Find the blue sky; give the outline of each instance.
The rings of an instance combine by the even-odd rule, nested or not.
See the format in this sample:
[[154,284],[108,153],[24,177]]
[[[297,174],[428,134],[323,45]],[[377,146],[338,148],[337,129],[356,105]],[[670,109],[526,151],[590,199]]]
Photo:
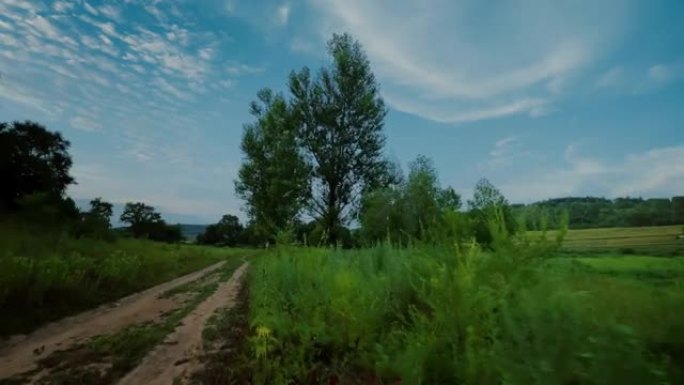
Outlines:
[[143,201],[156,206],[171,220],[199,223],[214,222],[224,213],[240,213],[241,203],[233,193],[233,181],[241,160],[239,145],[243,124],[249,121],[248,105],[262,86],[285,91],[287,73],[306,65],[315,69],[328,62],[324,47],[332,32],[349,32],[364,45],[390,111],[386,120],[387,154],[404,165],[421,153],[433,158],[443,185],[451,185],[468,198],[477,179],[486,175],[514,203],[571,195],[630,196],[656,197],[684,194],[684,1],[584,1],[314,0],[293,1],[203,0],[42,1],[0,0],[0,121],[32,119],[61,132],[72,142],[73,174],[79,183],[68,190],[74,198],[102,197],[112,202]]

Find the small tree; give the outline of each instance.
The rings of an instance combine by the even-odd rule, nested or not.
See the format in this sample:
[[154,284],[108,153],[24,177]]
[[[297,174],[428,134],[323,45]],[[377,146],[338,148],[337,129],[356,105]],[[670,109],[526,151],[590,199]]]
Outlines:
[[73,234],[78,237],[85,236],[111,240],[115,239],[111,229],[110,219],[113,213],[113,206],[111,203],[103,201],[101,198],[97,198],[90,201],[90,210],[84,213],[82,213],[80,222],[73,230]]
[[198,236],[198,243],[231,246],[235,246],[242,240],[244,229],[235,215],[224,215],[218,223],[208,226],[204,233]]
[[129,224],[129,231],[136,237],[140,238],[142,237],[147,238],[152,233],[160,227],[160,225],[165,225],[159,213],[155,211],[154,207],[145,204],[141,202],[131,203],[133,202],[127,202],[120,218],[121,221]]
[[505,229],[510,233],[514,232],[516,228],[515,220],[507,200],[495,186],[485,178],[481,178],[476,184],[472,200],[468,201],[471,216],[473,220],[474,224],[475,237],[479,243],[489,245],[492,241],[493,237],[489,227],[492,220],[501,216],[504,222]]

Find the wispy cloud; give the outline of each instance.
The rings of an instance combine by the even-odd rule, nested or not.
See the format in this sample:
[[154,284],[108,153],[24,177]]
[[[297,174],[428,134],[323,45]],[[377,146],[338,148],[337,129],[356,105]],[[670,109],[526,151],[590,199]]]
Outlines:
[[600,76],[596,82],[596,86],[603,88],[616,87],[622,85],[625,79],[625,73],[624,68],[620,66],[616,66],[607,71]]
[[[623,15],[629,8],[626,0],[599,4],[587,0],[566,7],[541,1],[530,1],[488,8],[476,1],[448,2],[436,0],[421,2],[402,0],[393,2],[392,7],[385,7],[377,3],[358,0],[319,0],[311,2],[317,6],[321,17],[320,36],[327,39],[331,31],[348,31],[361,41],[369,56],[393,107],[440,122],[456,123],[495,118],[524,113],[538,117],[541,105],[553,102],[565,89],[575,73],[584,69],[601,53],[601,49],[620,33],[626,23]],[[583,10],[590,5],[595,11],[589,14]]]
[[684,63],[679,63],[663,64],[661,63],[653,65],[649,68],[647,73],[648,79],[659,84],[664,84],[672,82],[678,80],[684,76]]
[[247,64],[241,63],[232,63],[225,67],[226,72],[230,75],[235,76],[249,75],[258,74],[264,72],[265,68],[258,66],[252,66]]
[[275,20],[276,25],[281,26],[287,25],[290,15],[291,6],[287,3],[286,3],[281,5],[276,9]]
[[571,145],[567,147],[564,155],[565,165],[557,168],[544,168],[519,174],[507,180],[503,179],[500,185],[503,193],[514,202],[527,202],[554,197],[585,195],[605,196],[611,198],[622,196],[634,196],[655,197],[669,196],[679,191],[684,191],[684,146],[676,146],[653,149],[639,153],[630,154],[616,161],[608,161],[580,155],[576,147]]
[[94,118],[85,116],[73,116],[69,121],[70,125],[75,128],[84,131],[89,132],[93,132],[98,130],[102,128],[101,124]]

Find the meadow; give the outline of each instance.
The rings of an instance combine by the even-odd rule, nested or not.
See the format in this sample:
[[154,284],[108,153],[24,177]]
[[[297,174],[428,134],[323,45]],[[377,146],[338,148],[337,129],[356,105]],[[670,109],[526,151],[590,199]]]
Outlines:
[[40,325],[122,297],[210,265],[227,257],[246,254],[244,249],[222,249],[193,245],[167,244],[138,239],[122,238],[112,241],[85,238],[75,239],[58,231],[41,231],[11,223],[2,223],[0,227],[0,310],[0,337],[31,331]]
[[371,384],[673,384],[684,382],[684,258],[602,255],[573,257],[557,251],[557,245],[534,238],[521,241],[502,237],[490,251],[475,245],[423,245],[400,249],[384,244],[371,249],[348,251],[324,249],[283,248],[254,260],[249,279],[249,336],[242,343],[242,372],[235,375],[258,384],[312,383]]
[[[634,227],[614,228],[582,229],[569,230],[565,236],[563,244],[563,249],[574,251],[585,251],[589,252],[614,251],[635,254],[645,253],[651,255],[684,255],[684,239],[679,238],[684,232],[684,226],[680,225],[673,226]],[[530,236],[541,235],[540,231],[531,231]],[[548,231],[548,236],[555,236],[558,231]]]

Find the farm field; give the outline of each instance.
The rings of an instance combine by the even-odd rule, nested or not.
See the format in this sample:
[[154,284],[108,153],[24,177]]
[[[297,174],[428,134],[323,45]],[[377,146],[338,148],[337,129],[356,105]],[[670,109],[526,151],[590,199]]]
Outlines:
[[[618,228],[580,229],[568,230],[563,243],[563,249],[574,251],[617,251],[635,254],[644,253],[656,255],[684,255],[684,240],[678,237],[684,233],[684,226],[678,225],[676,226],[634,227]],[[551,230],[546,233],[550,237],[554,237],[558,231]],[[529,231],[531,236],[542,234],[538,231]]]

